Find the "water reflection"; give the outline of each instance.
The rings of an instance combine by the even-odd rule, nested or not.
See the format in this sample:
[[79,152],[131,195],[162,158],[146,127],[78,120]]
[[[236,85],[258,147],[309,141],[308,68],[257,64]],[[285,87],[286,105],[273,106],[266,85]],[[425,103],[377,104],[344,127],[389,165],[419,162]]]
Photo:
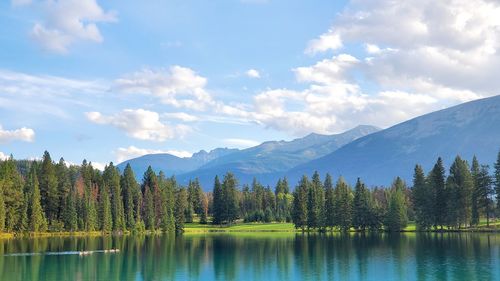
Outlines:
[[[202,280],[486,280],[500,280],[500,235],[486,234],[316,234],[264,233],[260,234],[216,234],[172,236],[124,236],[120,237],[50,238],[0,240],[0,280]],[[62,255],[4,256],[13,253],[32,253],[113,249],[120,249],[119,253],[96,253],[86,256]]]

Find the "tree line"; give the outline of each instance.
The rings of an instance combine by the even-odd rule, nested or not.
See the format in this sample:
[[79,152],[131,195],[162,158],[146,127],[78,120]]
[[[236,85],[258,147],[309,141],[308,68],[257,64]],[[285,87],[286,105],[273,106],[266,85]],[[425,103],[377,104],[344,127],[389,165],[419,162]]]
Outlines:
[[456,229],[478,225],[481,218],[485,218],[488,224],[491,217],[500,215],[500,152],[491,175],[489,165],[480,165],[475,156],[471,164],[457,156],[447,174],[441,157],[427,174],[420,165],[416,165],[411,188],[398,176],[389,188],[377,187],[370,189],[359,178],[353,189],[341,176],[335,181],[328,173],[323,180],[317,172],[309,179],[305,174],[291,192],[287,178],[279,179],[274,188],[260,184],[255,178],[252,184],[239,187],[237,178],[230,171],[220,179],[216,175],[212,192],[204,192],[198,180],[191,180],[187,186],[180,186],[173,177],[166,177],[163,172],[156,174],[150,166],[139,184],[129,164],[122,173],[112,162],[101,172],[84,160],[81,165],[69,165],[61,158],[57,164],[51,158],[47,151],[40,161],[15,160],[11,157],[0,162],[0,232],[88,231],[119,232],[134,231],[183,231],[184,224],[196,221],[200,223],[231,224],[238,221],[253,222],[293,222],[296,228],[304,230],[376,230],[399,231],[405,228],[409,221],[415,221],[418,228],[423,230],[442,229]]

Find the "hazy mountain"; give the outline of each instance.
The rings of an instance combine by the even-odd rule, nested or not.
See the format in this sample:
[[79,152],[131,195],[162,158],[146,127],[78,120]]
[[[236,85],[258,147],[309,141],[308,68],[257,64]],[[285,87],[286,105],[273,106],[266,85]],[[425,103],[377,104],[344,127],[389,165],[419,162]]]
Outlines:
[[373,134],[360,138],[325,156],[303,164],[290,170],[287,174],[292,182],[296,181],[301,174],[310,174],[317,170],[323,175],[328,171],[336,177],[343,175],[351,184],[359,176],[369,185],[389,185],[395,176],[401,176],[411,184],[414,165],[419,162],[427,172],[432,167],[439,155],[448,167],[457,154],[471,162],[473,155],[477,155],[479,162],[492,165],[500,148],[500,95],[489,98],[473,101],[418,117]]
[[271,141],[265,142],[257,146],[242,150],[216,158],[198,169],[188,173],[178,176],[178,182],[185,183],[191,178],[198,177],[204,186],[211,186],[215,175],[222,175],[229,171],[233,172],[237,176],[241,183],[249,183],[255,175],[262,183],[274,183],[277,178],[277,174],[282,173],[300,164],[325,155],[334,151],[344,145],[363,136],[370,134],[379,130],[378,128],[372,126],[362,125],[340,134],[330,135],[310,134],[304,137],[289,141]]
[[117,165],[120,170],[123,171],[129,162],[137,178],[142,178],[143,174],[147,169],[150,164],[156,172],[163,171],[167,176],[180,174],[192,171],[217,158],[226,155],[236,152],[239,149],[218,148],[208,152],[202,150],[199,152],[193,154],[192,157],[181,158],[170,154],[150,154],[125,161]]

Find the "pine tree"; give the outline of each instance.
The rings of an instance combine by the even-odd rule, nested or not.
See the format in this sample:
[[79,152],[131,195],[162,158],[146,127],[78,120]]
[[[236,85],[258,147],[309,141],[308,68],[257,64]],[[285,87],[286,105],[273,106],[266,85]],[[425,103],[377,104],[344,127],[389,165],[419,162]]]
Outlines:
[[108,233],[112,231],[113,229],[113,220],[112,209],[108,190],[109,186],[104,186],[101,193],[100,198],[100,213],[101,221],[100,225],[103,232],[107,232]]
[[64,217],[64,222],[66,230],[73,231],[79,230],[78,229],[78,217],[77,210],[76,197],[76,193],[74,188],[71,188],[69,195],[66,197],[66,201],[65,206],[63,217]]
[[352,203],[353,199],[352,192],[350,186],[346,183],[342,177],[340,177],[336,185],[334,192],[334,207],[335,221],[335,225],[343,231],[348,231],[351,226],[352,222]]
[[209,204],[207,196],[204,193],[202,196],[202,211],[200,217],[200,224],[207,224],[208,222],[208,204]]
[[325,178],[324,186],[325,192],[325,226],[330,228],[331,230],[335,225],[335,207],[334,192],[332,178],[330,174],[327,174]]
[[23,188],[24,184],[22,178],[17,169],[15,162],[12,157],[2,162],[0,166],[0,190],[3,190],[3,197],[5,209],[5,232],[12,232],[21,229],[21,215],[23,210],[24,200]]
[[175,211],[175,228],[176,232],[181,232],[184,230],[185,216],[185,210],[187,206],[188,197],[186,189],[182,188],[181,188],[176,192]]
[[473,190],[471,198],[472,201],[471,206],[471,225],[478,225],[480,220],[480,209],[479,196],[480,198],[479,189],[479,178],[480,168],[479,163],[475,155],[474,155],[471,168],[471,172],[473,183]]
[[433,203],[433,193],[429,183],[426,182],[426,180],[423,169],[420,165],[416,165],[414,172],[412,194],[412,198],[415,211],[416,222],[418,229],[427,229],[433,226],[434,221],[433,208],[434,208]]
[[497,156],[497,160],[494,166],[494,181],[495,185],[496,201],[496,210],[499,217],[500,217],[500,151],[499,151]]
[[50,156],[49,152],[45,151],[43,157],[41,166],[40,177],[40,189],[43,209],[45,210],[46,216],[51,224],[53,221],[57,220],[59,208],[59,198],[58,185],[56,173],[55,166]]
[[163,219],[162,227],[165,232],[174,231],[175,229],[175,218],[174,214],[175,202],[175,194],[174,192],[176,188],[176,181],[174,177],[167,179],[163,181],[164,174],[163,176],[162,172],[160,177],[163,186],[162,191],[163,189],[163,195],[165,204],[164,207],[164,211],[165,215]]
[[5,226],[6,214],[4,196],[3,188],[0,184],[0,232],[4,232],[5,230]]
[[447,203],[447,193],[445,187],[445,169],[443,165],[442,159],[439,157],[428,177],[428,182],[430,186],[431,192],[427,195],[432,198],[432,203],[431,201],[433,212],[433,224],[436,228],[438,225],[442,229],[446,222],[448,208]]
[[228,172],[224,177],[222,185],[224,208],[224,219],[230,224],[236,220],[238,216],[238,212],[237,189],[236,191],[237,180],[232,173]]
[[389,191],[388,208],[387,214],[384,225],[386,230],[393,232],[396,231],[400,231],[406,227],[408,222],[407,211],[407,205],[405,195],[405,184],[401,178],[397,177],[392,186],[391,190]]
[[69,195],[71,187],[71,178],[70,180],[68,169],[65,162],[63,158],[60,158],[59,163],[55,167],[58,186],[57,189],[58,202],[57,219],[63,222],[64,212],[67,207],[66,202],[67,204],[67,198]]
[[147,230],[154,231],[155,229],[155,217],[153,195],[150,187],[146,185],[143,189],[144,189],[144,193],[143,212],[143,217],[145,222],[145,226]]
[[137,203],[139,199],[137,198],[140,196],[140,192],[133,170],[128,162],[120,181],[121,186],[124,196],[124,210],[126,225],[127,229],[134,229],[137,217],[137,215],[140,215],[140,205]]
[[449,226],[458,226],[459,228],[463,225],[465,226],[470,223],[471,215],[472,192],[473,186],[472,177],[467,162],[462,160],[458,155],[450,168],[450,174],[447,180],[446,185],[448,196],[448,219],[447,221]]
[[38,179],[36,173],[35,167],[32,167],[28,179],[29,185],[28,189],[29,191],[29,207],[28,211],[29,223],[29,229],[34,232],[45,231],[47,230],[47,223],[41,204],[41,198]]
[[115,231],[122,231],[126,229],[126,224],[124,212],[124,208],[122,195],[122,191],[120,181],[120,174],[117,168],[111,162],[105,169],[103,175],[104,184],[108,189],[108,196],[110,196],[112,220],[113,223],[112,228]]
[[218,176],[216,176],[214,181],[213,198],[213,224],[222,224],[225,219],[224,216],[224,211],[223,207],[224,201],[224,197],[221,183],[220,182]]
[[303,175],[298,185],[295,190],[294,195],[293,207],[292,220],[296,228],[301,228],[303,231],[307,225],[308,219],[308,192],[310,183],[306,175]]
[[324,204],[324,193],[323,188],[319,174],[315,172],[312,178],[312,183],[309,187],[308,194],[308,222],[307,224],[308,228],[321,228],[325,225],[323,224]]
[[361,181],[358,177],[355,188],[353,204],[353,227],[360,230],[364,230],[370,227],[371,223],[373,214],[373,209],[371,196],[370,192]]

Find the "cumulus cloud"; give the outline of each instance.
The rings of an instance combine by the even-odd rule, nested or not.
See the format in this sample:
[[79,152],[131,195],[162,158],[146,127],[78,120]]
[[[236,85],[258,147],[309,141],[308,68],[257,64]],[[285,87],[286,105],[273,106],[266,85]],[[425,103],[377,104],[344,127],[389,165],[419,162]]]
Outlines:
[[33,142],[35,137],[35,133],[33,129],[28,128],[24,127],[18,129],[10,130],[6,130],[2,128],[1,123],[0,126],[0,143],[4,143],[14,141],[16,140],[29,142]]
[[0,152],[0,160],[5,160],[9,158],[10,157],[2,152]]
[[152,95],[160,99],[162,103],[179,108],[185,108],[199,111],[206,110],[208,106],[215,104],[213,98],[205,89],[207,79],[199,75],[192,69],[176,65],[166,69],[157,70],[147,69],[127,75],[115,81],[116,88],[121,91],[127,93],[136,93]]
[[245,72],[245,73],[248,77],[253,78],[260,78],[261,76],[258,70],[254,69],[250,69]]
[[117,21],[117,17],[115,11],[104,11],[100,5],[94,0],[69,0],[41,1],[41,3],[33,3],[27,0],[14,0],[12,4],[17,5],[32,6],[35,10],[40,10],[44,16],[44,19],[35,23],[31,31],[31,37],[45,49],[57,53],[67,53],[70,46],[79,41],[88,41],[100,43],[104,40],[97,25],[98,23],[113,22]]
[[[309,131],[324,133],[338,132],[360,124],[371,124],[386,127],[419,115],[471,100],[499,94],[500,80],[494,77],[500,70],[500,55],[497,51],[500,47],[500,3],[496,1],[478,0],[421,1],[413,0],[405,2],[360,0],[349,2],[345,10],[337,15],[331,28],[308,44],[305,53],[318,56],[337,52],[333,57],[323,58],[313,65],[292,69],[298,82],[306,83],[303,90],[269,89],[254,96],[254,106],[249,114],[255,121],[268,127],[300,135]],[[356,46],[365,52],[357,52],[355,57],[346,46]]]
[[116,157],[116,161],[119,163],[123,162],[123,161],[138,157],[149,154],[154,154],[165,153],[173,155],[182,158],[191,157],[192,153],[187,151],[171,150],[161,150],[151,149],[139,148],[134,146],[130,146],[126,148],[119,147],[115,152]]
[[133,138],[144,140],[156,141],[160,142],[177,137],[182,137],[190,131],[189,127],[185,125],[172,125],[165,123],[160,120],[160,115],[156,112],[140,109],[126,109],[114,115],[104,115],[99,112],[87,112],[86,115],[87,119],[97,124],[106,125],[110,125],[126,132],[127,135]]

